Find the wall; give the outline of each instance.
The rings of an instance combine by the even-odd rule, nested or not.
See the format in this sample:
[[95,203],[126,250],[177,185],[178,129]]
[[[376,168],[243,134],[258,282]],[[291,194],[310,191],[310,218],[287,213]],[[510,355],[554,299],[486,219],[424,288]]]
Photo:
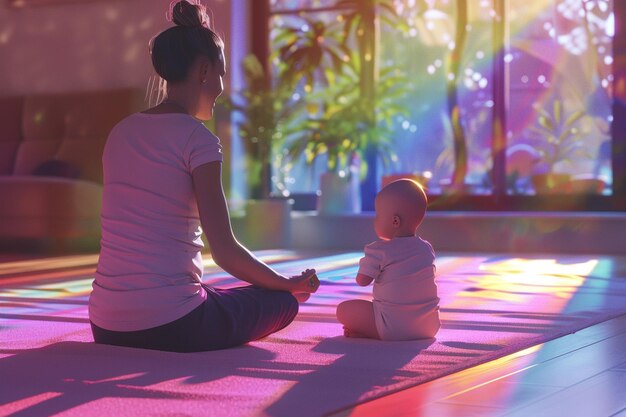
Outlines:
[[[577,254],[626,255],[626,242],[623,237],[626,226],[626,213],[608,212],[599,213],[585,212],[504,212],[429,211],[418,231],[419,236],[429,241],[438,255],[451,252],[492,253],[534,253],[546,256],[557,253]],[[377,239],[372,226],[375,214],[371,212],[345,216],[335,215],[320,216],[313,212],[297,212],[292,215],[291,232],[292,248],[303,250],[324,250],[361,251],[365,245]],[[236,229],[241,228],[243,221],[238,221],[234,223]]]
[[[4,96],[109,89],[121,87],[132,87],[147,90],[149,79],[155,75],[151,65],[147,44],[151,38],[173,24],[166,20],[166,14],[171,0],[47,0],[49,5],[44,6],[10,7],[7,0],[0,0],[0,96]],[[224,39],[227,64],[227,74],[224,81],[226,90],[230,91],[231,80],[230,63],[235,59],[240,61],[242,53],[232,55],[234,49],[247,47],[246,16],[242,11],[247,9],[247,0],[202,0],[212,15],[212,28]],[[222,112],[216,128],[217,135],[221,138],[227,158],[224,165],[224,180],[227,193],[238,195],[242,192],[232,192],[230,182],[231,161],[242,160],[239,140],[235,141],[235,149],[231,150],[231,137],[229,115]],[[236,39],[231,39],[231,17],[235,24],[241,27],[233,33]],[[234,181],[239,189],[246,187],[242,183],[242,173]],[[237,13],[231,16],[231,9],[235,9]]]
[[[148,42],[150,38],[171,25],[164,17],[171,0],[84,0],[80,2],[60,2],[48,5],[16,8],[8,6],[7,0],[0,0],[0,95],[21,95],[30,93],[80,91],[121,87],[135,87],[145,89],[149,78],[153,73],[148,52]],[[227,60],[229,55],[231,0],[203,0],[213,13],[215,30],[223,37],[227,45]],[[228,78],[224,84],[230,85]]]

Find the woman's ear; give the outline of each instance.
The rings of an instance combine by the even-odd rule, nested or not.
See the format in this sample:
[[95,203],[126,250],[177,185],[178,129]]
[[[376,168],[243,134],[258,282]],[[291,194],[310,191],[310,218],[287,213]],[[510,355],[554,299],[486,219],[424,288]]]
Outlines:
[[206,83],[210,69],[208,61],[203,61],[199,66],[199,70],[198,74],[199,76],[199,80],[202,84]]

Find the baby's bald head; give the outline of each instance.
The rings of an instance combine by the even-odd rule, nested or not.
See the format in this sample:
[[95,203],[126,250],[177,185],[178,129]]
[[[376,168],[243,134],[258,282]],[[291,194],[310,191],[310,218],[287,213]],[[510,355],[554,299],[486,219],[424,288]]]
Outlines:
[[398,216],[403,226],[415,233],[424,218],[427,206],[427,197],[421,185],[414,181],[409,179],[401,179],[393,182],[384,187],[378,194],[376,198],[376,210],[385,216]]

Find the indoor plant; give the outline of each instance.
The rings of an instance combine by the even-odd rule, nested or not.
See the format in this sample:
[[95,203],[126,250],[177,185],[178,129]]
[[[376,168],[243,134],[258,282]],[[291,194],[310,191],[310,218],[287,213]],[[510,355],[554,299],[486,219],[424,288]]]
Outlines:
[[536,126],[531,127],[531,131],[534,132],[533,144],[541,158],[532,175],[531,180],[537,193],[562,193],[568,191],[570,175],[559,170],[559,164],[570,162],[578,158],[590,158],[589,153],[584,146],[585,142],[581,140],[585,133],[579,126],[579,122],[586,115],[582,109],[567,113],[564,109],[564,103],[559,99],[553,99],[550,111],[537,107],[538,117]]
[[271,167],[273,151],[289,133],[290,127],[290,120],[301,107],[302,103],[291,98],[291,91],[281,82],[272,87],[268,75],[255,55],[248,55],[243,62],[245,86],[242,90],[224,98],[225,106],[240,116],[235,126],[244,140],[246,152],[248,175],[249,196],[254,199],[268,199],[272,193],[271,180]]
[[368,165],[364,153],[371,145],[377,149],[377,156],[384,166],[389,165],[396,159],[391,143],[393,117],[402,114],[406,114],[406,110],[399,104],[400,100],[408,91],[403,74],[392,68],[386,68],[381,71],[380,78],[376,86],[374,100],[371,101],[363,97],[353,88],[355,80],[346,76],[322,93],[318,111],[310,113],[300,122],[300,126],[285,142],[287,160],[294,160],[304,155],[306,163],[310,165],[323,155],[326,159],[326,172],[320,177],[320,188],[321,194],[318,208],[321,213],[354,213],[360,211],[360,182],[367,173]]
[[245,215],[245,241],[252,249],[289,246],[291,237],[290,225],[291,201],[283,196],[272,195],[272,161],[273,149],[280,145],[282,138],[289,134],[289,119],[299,109],[300,103],[291,100],[291,94],[283,84],[271,85],[268,75],[255,55],[248,55],[243,62],[245,88],[223,99],[227,108],[239,115],[239,119],[232,128],[237,129],[244,141],[246,152],[247,181],[250,199],[246,200]]
[[[310,19],[304,19],[305,24],[285,28],[276,38],[278,45],[278,78],[300,85],[307,95],[306,113],[300,117],[301,132],[287,140],[288,156],[292,161],[304,154],[307,163],[311,163],[321,155],[326,155],[328,171],[325,177],[334,176],[334,180],[322,180],[322,186],[329,181],[337,184],[344,182],[353,195],[355,191],[354,183],[364,179],[375,192],[376,178],[372,171],[364,169],[369,165],[374,165],[382,155],[383,163],[390,154],[390,141],[392,115],[405,112],[395,101],[407,93],[407,79],[391,68],[381,70],[378,54],[378,43],[381,19],[395,29],[403,28],[402,19],[396,16],[391,0],[339,0],[334,5],[335,10],[342,11],[341,18],[328,24]],[[354,202],[331,212],[358,211]],[[323,200],[320,204],[322,213],[325,206]],[[362,168],[354,167],[356,161]]]

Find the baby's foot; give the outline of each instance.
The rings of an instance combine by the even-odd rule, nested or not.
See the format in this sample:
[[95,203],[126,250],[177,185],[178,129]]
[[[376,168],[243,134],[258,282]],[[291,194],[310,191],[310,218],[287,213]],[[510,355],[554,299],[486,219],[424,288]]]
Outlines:
[[310,293],[295,293],[292,295],[296,298],[299,303],[303,303],[307,301],[310,297]]
[[367,338],[367,336],[363,334],[350,329],[344,326],[343,328],[345,337],[354,338]]

